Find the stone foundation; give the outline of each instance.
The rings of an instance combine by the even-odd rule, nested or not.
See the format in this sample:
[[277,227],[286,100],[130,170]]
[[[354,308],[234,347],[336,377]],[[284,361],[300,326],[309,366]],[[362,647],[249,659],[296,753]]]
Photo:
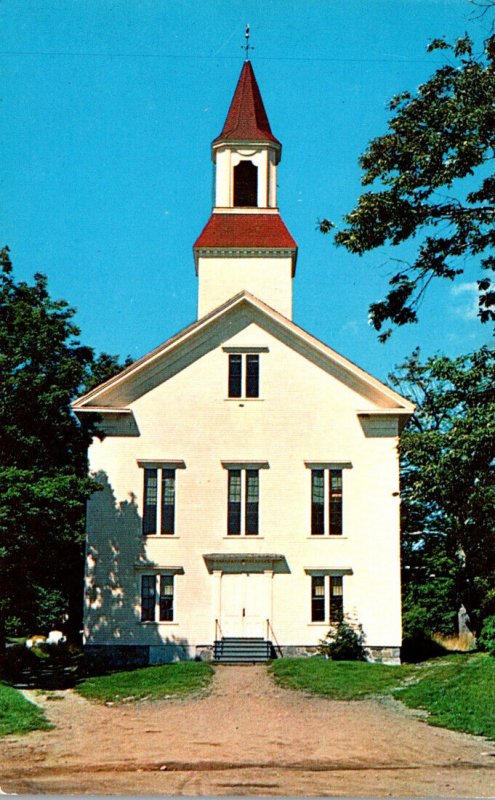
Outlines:
[[96,674],[110,670],[123,669],[133,669],[147,666],[195,660],[212,661],[214,649],[213,645],[198,645],[194,647],[176,644],[165,644],[163,645],[86,645],[84,649],[85,671],[89,674]]
[[213,661],[214,651],[214,645],[196,645],[195,650],[195,660],[199,660],[209,662]]
[[180,662],[181,661],[193,660],[192,648],[186,645],[183,645],[172,643],[162,645],[150,645],[149,650],[149,665],[155,665]]
[[[400,648],[396,647],[372,646],[366,648],[368,661],[375,663],[381,663],[389,665],[396,665],[401,663],[400,656]],[[281,649],[284,657],[290,658],[305,657],[311,657],[318,654],[318,646],[302,645],[282,645]]]
[[84,655],[85,669],[88,674],[96,674],[110,670],[121,669],[133,669],[149,665],[149,646],[127,645],[86,645],[84,648]]
[[371,646],[366,648],[368,655],[368,660],[373,663],[380,663],[390,665],[400,665],[401,661],[400,656],[400,647]]
[[318,654],[318,647],[315,645],[281,645],[280,648],[284,657],[290,658],[309,657],[314,656]]
[[[213,661],[214,645],[206,645],[187,646],[171,644],[163,645],[86,645],[84,651],[86,672],[90,674],[116,669],[134,669],[140,667],[191,660]],[[393,665],[400,664],[400,647],[371,646],[366,648],[369,662]],[[308,657],[315,657],[318,653],[318,647],[314,645],[281,645],[282,656],[287,658]]]

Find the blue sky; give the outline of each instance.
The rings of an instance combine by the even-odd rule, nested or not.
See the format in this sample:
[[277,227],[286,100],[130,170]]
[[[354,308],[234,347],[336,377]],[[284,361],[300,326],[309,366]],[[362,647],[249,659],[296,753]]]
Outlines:
[[273,131],[284,145],[278,177],[281,215],[300,247],[294,290],[294,321],[381,379],[418,344],[425,355],[440,351],[453,356],[470,350],[489,340],[490,330],[477,321],[473,312],[475,270],[468,265],[457,286],[440,281],[421,306],[419,324],[396,331],[387,345],[381,345],[367,321],[369,303],[383,298],[396,253],[386,247],[360,258],[346,253],[317,231],[317,220],[324,216],[337,222],[353,208],[361,190],[358,158],[370,139],[386,131],[387,100],[400,90],[414,90],[440,64],[440,55],[424,52],[430,38],[462,35],[467,29],[480,44],[489,22],[473,18],[473,6],[462,0],[211,0],[3,0],[0,6],[3,117],[1,182],[3,205],[1,211],[2,241],[10,246],[16,276],[29,281],[36,270],[48,274],[50,294],[76,306],[82,341],[98,350],[137,358],[196,318],[197,287],[191,246],[210,215],[212,196],[211,140],[220,132],[242,66],[245,23],[251,25],[252,61]]

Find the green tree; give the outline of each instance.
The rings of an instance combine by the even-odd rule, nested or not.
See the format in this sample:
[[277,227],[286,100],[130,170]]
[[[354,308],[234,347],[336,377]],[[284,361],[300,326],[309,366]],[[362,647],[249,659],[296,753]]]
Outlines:
[[406,627],[421,626],[427,630],[447,633],[455,630],[456,612],[463,603],[475,628],[479,631],[482,620],[495,611],[495,353],[485,347],[471,354],[452,359],[436,355],[421,363],[418,350],[390,378],[393,387],[417,404],[416,412],[402,436],[400,445],[403,542],[402,546],[404,607]]
[[65,301],[51,300],[45,275],[36,274],[32,285],[14,280],[8,247],[0,253],[0,643],[7,633],[34,631],[60,623],[63,614],[68,614],[73,633],[80,628],[81,620],[85,501],[95,489],[95,484],[87,475],[87,450],[95,424],[85,420],[81,424],[71,412],[70,401],[93,384],[96,375],[99,381],[113,374],[119,369],[117,359],[105,354],[95,359],[92,349],[78,342],[79,329],[73,323],[74,311]]
[[[389,281],[390,289],[385,299],[370,306],[370,318],[375,329],[380,331],[387,320],[397,325],[416,322],[418,305],[430,282],[436,277],[452,280],[463,273],[466,258],[480,263],[479,292],[479,315],[482,321],[495,320],[495,286],[490,278],[495,262],[492,248],[495,244],[495,176],[492,168],[495,146],[495,34],[486,39],[483,55],[476,55],[472,40],[466,34],[452,45],[440,38],[431,42],[427,51],[444,51],[448,60],[413,94],[406,91],[394,97],[388,105],[393,114],[389,122],[387,133],[372,140],[359,162],[364,171],[362,185],[374,188],[361,194],[355,209],[345,216],[346,227],[336,233],[334,242],[360,255],[388,243],[396,247],[409,240],[417,241],[415,261],[396,260],[403,265]],[[325,234],[335,226],[324,219],[319,226]],[[390,327],[378,337],[384,342],[391,333]]]

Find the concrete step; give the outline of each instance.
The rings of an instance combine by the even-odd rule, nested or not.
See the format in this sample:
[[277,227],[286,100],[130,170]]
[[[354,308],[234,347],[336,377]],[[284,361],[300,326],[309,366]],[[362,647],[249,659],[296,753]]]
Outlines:
[[270,660],[273,656],[273,647],[271,642],[260,637],[228,637],[215,641],[214,654],[214,661],[217,663],[251,663],[256,662],[261,663]]

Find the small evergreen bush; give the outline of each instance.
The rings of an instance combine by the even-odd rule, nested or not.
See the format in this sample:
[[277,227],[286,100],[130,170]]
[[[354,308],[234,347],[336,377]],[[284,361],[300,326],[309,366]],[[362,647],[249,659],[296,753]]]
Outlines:
[[484,651],[495,657],[495,615],[491,615],[485,619],[480,633],[477,639],[477,645],[479,649]]
[[349,618],[343,617],[339,622],[331,627],[323,640],[319,642],[318,652],[322,655],[333,660],[344,661],[366,661],[365,635],[362,626],[349,620]]

